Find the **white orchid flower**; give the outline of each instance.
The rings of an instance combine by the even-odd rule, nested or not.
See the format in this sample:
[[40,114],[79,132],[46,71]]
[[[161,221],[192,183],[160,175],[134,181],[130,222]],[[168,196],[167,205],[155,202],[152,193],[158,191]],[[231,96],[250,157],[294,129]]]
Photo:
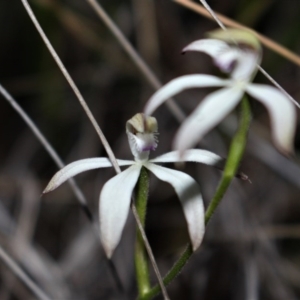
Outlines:
[[[211,56],[215,64],[224,72],[229,73],[230,79],[224,79],[209,75],[204,74],[194,75],[186,75],[172,80],[160,89],[151,97],[147,103],[144,111],[146,115],[151,115],[163,102],[186,89],[204,87],[224,87],[210,94],[209,93],[187,119],[184,121],[178,131],[174,140],[174,148],[181,152],[193,146],[209,131],[234,109],[242,98],[245,92],[262,103],[267,109],[270,115],[273,141],[280,151],[286,154],[292,152],[296,121],[296,111],[294,106],[287,97],[278,89],[272,86],[251,83],[261,59],[261,50],[258,40],[249,32],[231,29],[227,32],[221,31],[217,31],[211,34],[211,36],[218,39],[206,39],[195,41],[183,49],[183,53],[190,51],[198,51],[203,52]],[[230,43],[234,39],[236,44]]]
[[[170,152],[153,159],[147,159],[151,150],[155,150],[157,146],[157,123],[155,118],[151,117],[147,117],[143,114],[139,113],[129,120],[126,125],[126,129],[131,150],[135,160],[116,160],[120,166],[131,166],[108,181],[104,186],[100,195],[99,213],[100,221],[100,236],[106,255],[110,258],[119,242],[128,214],[130,206],[132,194],[140,174],[141,168],[145,167],[161,180],[167,182],[173,186],[182,205],[187,224],[192,245],[194,251],[198,248],[202,241],[205,229],[204,218],[204,206],[199,187],[196,181],[188,175],[182,172],[157,165],[156,163],[167,163],[184,161],[189,162],[197,162],[218,167],[219,163],[224,160],[217,155],[209,151],[196,149],[192,150],[187,150],[184,160],[180,160],[177,151]],[[100,168],[111,167],[112,165],[108,158],[101,157],[80,160],[72,163],[66,166],[55,174],[45,189],[43,193],[47,193],[55,189],[70,178],[84,171]]]

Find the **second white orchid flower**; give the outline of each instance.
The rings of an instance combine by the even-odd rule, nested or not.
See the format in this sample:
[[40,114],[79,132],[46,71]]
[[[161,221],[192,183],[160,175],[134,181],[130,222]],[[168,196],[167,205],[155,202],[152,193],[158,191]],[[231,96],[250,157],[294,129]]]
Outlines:
[[[198,51],[203,52],[209,55],[213,58],[215,64],[223,71],[230,74],[230,79],[224,79],[209,75],[204,74],[194,75],[186,75],[172,80],[156,92],[149,100],[146,105],[144,112],[150,115],[166,100],[186,89],[204,87],[225,87],[206,96],[203,100],[187,119],[183,123],[176,135],[174,142],[174,148],[183,151],[195,145],[202,137],[222,120],[239,102],[242,98],[245,92],[262,103],[267,109],[270,115],[272,131],[273,141],[280,151],[287,154],[292,152],[296,123],[296,112],[295,108],[286,95],[276,88],[268,85],[256,84],[251,83],[261,59],[261,48],[257,39],[250,32],[232,29],[226,32],[218,30],[211,34],[212,39],[206,39],[195,41],[182,50],[183,52],[190,51]],[[232,43],[233,39],[237,44]]]
[[[106,255],[110,258],[119,242],[128,214],[130,206],[132,194],[138,180],[142,166],[145,167],[161,180],[167,182],[172,185],[182,205],[188,228],[193,250],[197,249],[201,243],[205,231],[204,216],[204,206],[199,187],[196,181],[188,175],[182,172],[157,165],[156,163],[166,163],[184,161],[197,162],[214,166],[218,166],[223,159],[214,153],[204,150],[187,150],[185,155],[184,160],[180,160],[177,151],[170,152],[153,159],[148,158],[150,151],[156,149],[157,145],[157,123],[155,118],[151,117],[146,117],[142,113],[137,114],[126,123],[126,129],[131,150],[135,160],[116,160],[120,166],[131,166],[108,181],[104,186],[101,192],[99,202],[100,232],[101,239]],[[47,193],[55,189],[70,178],[84,171],[100,168],[111,167],[112,165],[107,157],[85,159],[74,162],[66,166],[55,174],[43,192]]]

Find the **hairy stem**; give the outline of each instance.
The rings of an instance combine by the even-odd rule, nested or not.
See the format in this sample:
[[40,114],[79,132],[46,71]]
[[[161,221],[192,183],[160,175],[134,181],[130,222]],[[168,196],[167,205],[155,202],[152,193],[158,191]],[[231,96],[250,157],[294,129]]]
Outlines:
[[[136,276],[138,285],[139,295],[142,296],[147,293],[150,289],[149,270],[148,266],[148,262],[143,241],[141,234],[139,230],[137,230],[136,242],[135,249],[135,262]],[[147,170],[143,167],[141,170],[140,176],[136,188],[136,208],[143,227],[145,227],[145,223],[147,203],[148,198],[149,184],[149,175]]]
[[162,292],[164,300],[169,300],[169,298],[163,281],[154,258],[151,248],[145,235],[144,227],[145,225],[146,209],[148,196],[149,184],[149,175],[147,170],[143,167],[140,174],[136,189],[136,206],[134,205],[132,206],[133,212],[136,218],[138,228],[135,259],[137,280],[138,282],[139,295],[139,299],[143,299],[144,296],[147,295],[150,289],[149,273],[148,268],[148,263],[145,251],[145,247],[159,283],[159,291],[163,291]]

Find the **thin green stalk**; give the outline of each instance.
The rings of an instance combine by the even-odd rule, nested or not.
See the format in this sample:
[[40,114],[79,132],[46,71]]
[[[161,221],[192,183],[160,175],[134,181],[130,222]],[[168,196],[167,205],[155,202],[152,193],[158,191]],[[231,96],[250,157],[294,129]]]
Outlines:
[[38,286],[36,282],[18,265],[12,257],[10,257],[8,253],[0,246],[0,257],[1,259],[7,266],[33,293],[38,299],[43,300],[50,300],[54,298],[52,298],[46,294],[44,290]]
[[[192,246],[189,244],[186,249],[171,269],[164,278],[163,281],[165,286],[166,286],[173,281],[172,280],[176,278],[179,274],[193,253]],[[155,285],[150,291],[143,296],[139,296],[138,300],[148,300],[152,299],[156,296],[161,292],[161,289],[159,285]]]
[[[150,283],[149,274],[148,261],[144,245],[143,239],[139,230],[137,230],[137,233],[135,249],[135,260],[136,276],[138,285],[139,295],[141,297],[148,293],[151,287]],[[144,228],[145,226],[145,221],[147,204],[149,185],[149,176],[148,172],[146,168],[142,167],[141,171],[136,188],[136,208],[141,222]]]
[[[247,138],[248,129],[250,124],[251,118],[251,113],[249,104],[245,95],[241,103],[241,116],[240,125],[235,135],[232,140],[230,147],[228,156],[222,177],[216,192],[206,212],[205,217],[205,224],[207,224],[211,218],[216,209],[223,197],[237,171],[245,149]],[[163,279],[164,284],[167,285],[178,275],[186,264],[193,253],[191,245],[189,244],[186,249],[177,261],[172,268]],[[146,294],[142,297],[139,298],[139,300],[147,300],[151,299],[160,293],[160,287],[156,285]]]
[[213,198],[209,206],[206,211],[205,218],[205,223],[207,224],[223,197],[233,178],[236,174],[241,160],[243,155],[247,140],[247,134],[251,119],[250,105],[245,95],[241,103],[242,115],[239,128],[232,140],[230,147],[228,156],[223,174],[221,181]]

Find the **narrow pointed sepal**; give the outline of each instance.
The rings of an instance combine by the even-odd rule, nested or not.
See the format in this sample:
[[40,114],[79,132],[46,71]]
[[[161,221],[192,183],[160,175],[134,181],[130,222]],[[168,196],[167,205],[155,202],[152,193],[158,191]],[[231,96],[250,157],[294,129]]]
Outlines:
[[157,163],[167,163],[188,162],[195,162],[202,163],[208,165],[215,166],[219,166],[221,162],[223,162],[224,159],[212,152],[206,150],[198,149],[190,149],[185,151],[183,157],[182,154],[181,156],[179,151],[173,151],[162,155],[150,160],[150,162]]
[[202,139],[204,135],[220,122],[224,117],[228,115],[231,110],[237,105],[241,98],[244,92],[241,88],[231,87],[229,88],[225,88],[212,93],[205,97],[195,110],[184,122],[178,131],[175,137],[174,142],[174,148],[182,152],[189,148],[193,147],[198,141]]
[[283,154],[287,155],[293,152],[293,142],[295,133],[296,125],[296,110],[294,105],[281,91],[274,87],[267,85],[253,84],[249,84],[246,89],[249,94],[253,97],[260,101],[267,109],[270,115],[272,134],[275,145]]
[[234,65],[234,62],[238,59],[239,55],[239,49],[229,46],[226,42],[214,39],[202,39],[193,42],[187,46],[183,50],[183,54],[187,51],[199,51],[207,54],[211,56],[216,66],[222,71],[227,73],[231,71]]
[[121,238],[121,235],[126,222],[130,206],[132,193],[139,176],[141,168],[141,164],[135,164],[109,180],[104,186],[100,195],[99,213],[100,221],[100,238],[106,254],[109,259],[112,255]]
[[182,172],[166,168],[150,163],[144,165],[157,177],[161,180],[167,182],[172,185],[175,191],[178,196],[181,203],[188,226],[188,231],[194,252],[200,245],[202,241],[205,232],[204,213],[204,209],[203,200],[201,195],[199,186],[193,178],[186,174]]
[[148,101],[144,110],[145,114],[150,115],[164,102],[175,95],[186,89],[192,88],[211,87],[216,87],[225,85],[229,81],[211,75],[199,74],[197,75],[186,75],[172,80],[157,91]]
[[182,53],[184,53],[188,51],[197,51],[205,53],[209,55],[214,59],[218,58],[221,54],[229,50],[231,48],[230,47],[226,42],[215,39],[201,39],[193,42],[186,46],[182,51]]
[[[72,177],[73,177],[80,173],[90,170],[94,169],[101,168],[111,167],[112,165],[109,159],[104,157],[102,158],[91,158],[79,160],[74,162],[67,165],[55,174],[52,178],[43,192],[43,194],[47,193],[52,191],[58,187],[63,183]],[[130,165],[135,162],[131,161],[121,160],[117,160],[120,166]]]
[[[252,77],[261,58],[261,53],[259,43],[255,46],[249,45],[252,48],[243,49],[235,46],[229,45],[224,41],[219,40],[215,39],[202,39],[193,42],[183,49],[183,52],[190,51],[198,51],[203,52],[211,56],[216,66],[222,71],[228,73],[232,71],[231,78],[238,80],[244,80],[248,81]],[[248,37],[251,41],[251,36],[246,33],[244,43],[244,47]],[[243,34],[246,32],[240,31],[241,35],[240,38],[240,42],[243,42]],[[228,42],[232,42],[234,40],[229,38]],[[253,41],[256,41],[255,36]]]

